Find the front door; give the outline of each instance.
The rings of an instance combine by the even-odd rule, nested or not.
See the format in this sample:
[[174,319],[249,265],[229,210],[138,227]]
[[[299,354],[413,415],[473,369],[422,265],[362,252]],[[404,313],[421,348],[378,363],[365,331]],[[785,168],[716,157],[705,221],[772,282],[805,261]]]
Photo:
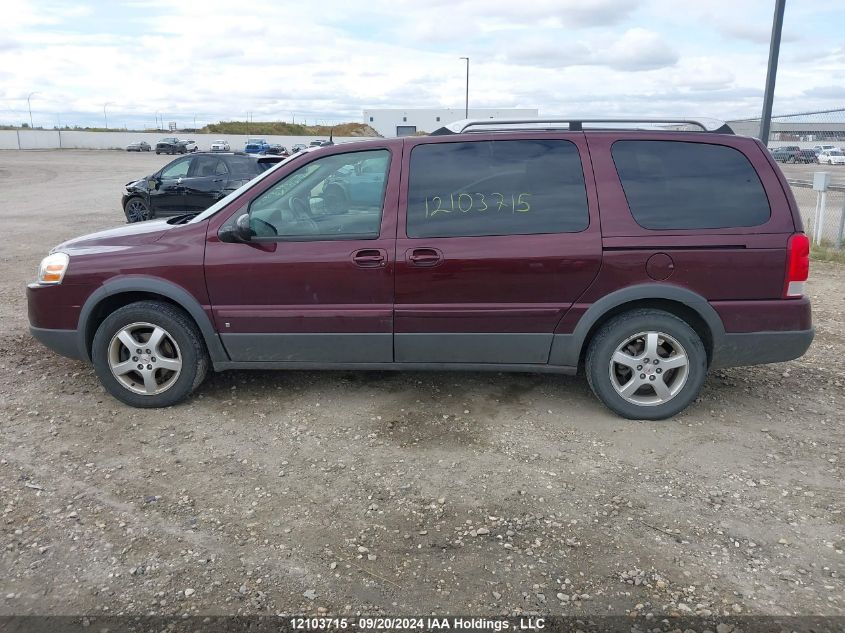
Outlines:
[[504,139],[479,135],[479,140],[453,142],[441,136],[406,141],[397,245],[395,332],[395,358],[397,362],[495,364],[547,364],[556,323],[596,277],[601,261],[601,242],[593,177],[583,133],[540,134]]
[[155,216],[177,215],[187,212],[185,189],[182,183],[187,179],[194,157],[186,156],[175,160],[163,168],[154,178],[156,182],[155,188],[150,190],[150,205]]
[[198,213],[206,209],[217,201],[226,187],[229,177],[229,171],[225,159],[219,156],[207,155],[198,155],[193,158],[191,167],[187,177],[183,179],[181,185],[184,192],[184,204],[188,213]]
[[[230,357],[236,362],[262,362],[295,366],[389,362],[393,361],[392,329],[395,232],[401,146],[388,144],[363,151],[347,152],[336,146],[331,154],[319,153],[319,158],[302,157],[297,169],[280,178],[244,207],[233,212],[226,222],[231,222],[247,211],[254,237],[249,243],[222,243],[215,232],[209,234],[206,251],[205,272],[216,325]],[[350,184],[364,164],[381,174],[378,194],[361,198],[350,194]]]

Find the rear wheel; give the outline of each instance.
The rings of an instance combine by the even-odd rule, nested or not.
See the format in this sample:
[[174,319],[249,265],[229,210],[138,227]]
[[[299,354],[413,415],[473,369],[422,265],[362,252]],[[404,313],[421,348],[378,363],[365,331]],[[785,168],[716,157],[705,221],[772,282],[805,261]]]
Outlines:
[[639,309],[617,316],[609,321],[596,333],[589,346],[586,358],[586,371],[589,384],[596,395],[607,407],[625,418],[655,420],[671,417],[686,408],[700,392],[707,371],[707,355],[703,344],[697,333],[682,319],[661,310]]
[[185,399],[204,380],[209,364],[207,352],[200,333],[190,317],[180,309],[170,304],[154,301],[142,301],[120,308],[106,318],[96,332],[92,347],[92,359],[96,373],[107,391],[117,399],[131,406],[149,408],[171,406]]

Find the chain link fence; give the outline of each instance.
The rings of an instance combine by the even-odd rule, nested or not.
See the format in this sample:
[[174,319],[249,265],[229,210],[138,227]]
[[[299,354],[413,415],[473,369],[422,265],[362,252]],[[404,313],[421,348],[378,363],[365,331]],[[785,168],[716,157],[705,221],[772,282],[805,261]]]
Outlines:
[[[781,165],[800,208],[805,230],[814,243],[842,249],[845,213],[845,113],[845,108],[773,116],[767,145],[772,155]],[[759,136],[760,118],[733,120],[728,123],[737,134]],[[825,172],[827,176],[817,177],[818,172]]]

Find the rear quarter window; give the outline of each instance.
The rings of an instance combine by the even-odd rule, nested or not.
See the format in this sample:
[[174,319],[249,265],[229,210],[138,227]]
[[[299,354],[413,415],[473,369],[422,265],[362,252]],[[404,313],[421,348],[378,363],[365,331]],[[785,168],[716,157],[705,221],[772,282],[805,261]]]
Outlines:
[[769,201],[758,175],[746,156],[736,149],[721,145],[678,141],[620,140],[612,145],[612,156],[631,212],[636,222],[644,228],[656,230],[752,227],[766,223],[771,215]]
[[229,170],[233,176],[244,178],[251,178],[265,170],[268,166],[258,163],[255,159],[245,156],[230,157],[227,162]]

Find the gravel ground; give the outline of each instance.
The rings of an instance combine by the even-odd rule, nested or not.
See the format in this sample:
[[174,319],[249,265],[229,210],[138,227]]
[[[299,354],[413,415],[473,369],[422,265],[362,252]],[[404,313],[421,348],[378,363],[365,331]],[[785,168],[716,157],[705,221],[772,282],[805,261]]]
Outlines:
[[55,356],[27,334],[24,288],[46,250],[62,239],[121,222],[120,185],[167,162],[168,158],[115,152],[0,152],[0,211],[5,237],[0,259],[0,314],[6,326],[0,334],[0,614],[86,614],[413,613],[714,614],[845,614],[842,427],[845,395],[845,266],[814,263],[810,279],[818,337],[806,356],[792,363],[712,372],[696,404],[671,421],[636,423],[614,417],[591,396],[583,377],[478,373],[232,372],[211,376],[188,403],[168,410],[133,410],[106,396],[88,365]]

